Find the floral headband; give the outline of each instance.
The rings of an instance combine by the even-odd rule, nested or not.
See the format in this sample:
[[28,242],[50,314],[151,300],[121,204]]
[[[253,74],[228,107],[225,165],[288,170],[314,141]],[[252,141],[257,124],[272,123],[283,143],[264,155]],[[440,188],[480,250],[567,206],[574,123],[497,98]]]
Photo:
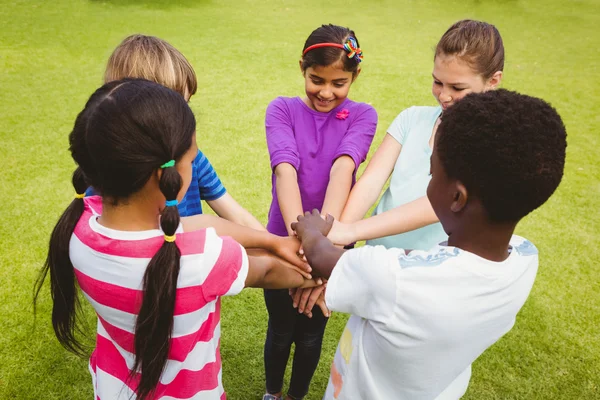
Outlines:
[[355,38],[349,37],[347,41],[343,44],[335,43],[320,43],[310,46],[303,51],[303,56],[310,51],[317,48],[328,47],[335,47],[339,48],[344,49],[347,53],[348,58],[354,58],[358,64],[359,63],[362,62],[363,58],[362,50],[358,46],[358,44]]

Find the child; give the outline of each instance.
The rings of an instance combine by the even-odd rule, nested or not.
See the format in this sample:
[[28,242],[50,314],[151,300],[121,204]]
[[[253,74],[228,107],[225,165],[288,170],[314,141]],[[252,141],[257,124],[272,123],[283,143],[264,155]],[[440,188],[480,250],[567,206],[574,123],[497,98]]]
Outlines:
[[[387,134],[351,193],[340,219],[343,224],[334,227],[330,237],[335,243],[345,244],[360,240],[372,239],[367,244],[374,245],[381,244],[388,248],[395,247],[425,250],[445,239],[445,234],[425,195],[425,191],[429,180],[429,162],[437,128],[445,112],[468,93],[493,90],[501,83],[504,65],[504,49],[500,32],[492,25],[481,21],[463,20],[452,25],[441,38],[436,47],[434,59],[432,94],[440,106],[435,107],[415,106],[402,111],[387,130]],[[383,195],[371,218],[360,221],[376,200],[391,174],[390,185]]]
[[[359,74],[362,55],[356,35],[349,29],[334,25],[324,25],[311,33],[305,43],[300,61],[300,67],[304,77],[306,97],[279,97],[270,103],[266,112],[266,134],[272,169],[272,199],[267,227],[269,232],[283,236],[293,234],[290,225],[305,210],[319,208],[335,217],[339,217],[355,179],[356,169],[365,159],[376,130],[377,115],[373,107],[363,103],[356,103],[347,98],[350,87]],[[270,315],[264,353],[267,391],[264,400],[282,397],[283,380],[292,342],[296,344],[291,380],[287,399],[301,399],[307,394],[310,381],[319,361],[322,339],[327,319],[317,311],[311,320],[295,311],[287,290],[265,290],[265,301]]]
[[445,112],[436,137],[430,170],[432,176],[427,189],[427,196],[448,237],[448,241],[425,251],[408,251],[380,246],[368,246],[346,252],[335,247],[325,238],[332,221],[324,222],[317,213],[300,218],[294,228],[301,239],[306,256],[313,269],[329,279],[324,298],[327,308],[352,314],[340,341],[334,360],[325,399],[458,399],[466,392],[471,372],[471,364],[484,351],[510,330],[533,285],[538,265],[538,251],[532,243],[513,234],[518,221],[545,202],[559,185],[564,170],[566,143],[565,127],[556,111],[542,100],[504,90],[470,94]]
[[[188,101],[197,89],[197,81],[195,73],[191,65],[181,52],[163,40],[156,37],[137,34],[128,37],[116,48],[110,57],[106,69],[104,79],[105,83],[126,78],[142,78],[159,83],[178,92]],[[192,180],[189,188],[178,207],[181,216],[189,216],[202,214],[201,200],[205,200],[217,215],[231,221],[260,231],[265,229],[261,223],[238,203],[226,190],[208,159],[199,149],[197,155],[194,160]]]
[[[76,197],[63,214],[52,233],[47,260],[36,285],[39,292],[46,274],[50,272],[53,303],[52,321],[57,338],[67,349],[82,354],[85,348],[77,341],[79,304],[76,286],[80,288],[98,315],[96,346],[89,363],[96,398],[107,399],[191,398],[221,399],[225,396],[221,382],[220,335],[220,296],[238,294],[244,287],[283,288],[313,284],[286,263],[269,256],[247,256],[243,248],[230,238],[216,235],[233,227],[232,233],[238,233],[248,247],[261,247],[261,239],[270,235],[226,222],[216,232],[213,228],[197,230],[204,222],[203,215],[181,220],[176,206],[188,188],[197,151],[194,116],[183,97],[166,87],[144,80],[122,80],[107,83],[93,94],[78,117],[69,138],[71,154],[78,166],[73,176]],[[85,199],[83,193],[89,184],[103,194]],[[256,232],[256,236],[244,239],[249,231]]]

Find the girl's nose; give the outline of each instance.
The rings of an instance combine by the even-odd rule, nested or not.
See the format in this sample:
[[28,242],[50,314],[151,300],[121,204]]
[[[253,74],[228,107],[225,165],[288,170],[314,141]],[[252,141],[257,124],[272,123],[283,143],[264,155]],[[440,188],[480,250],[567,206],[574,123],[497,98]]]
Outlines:
[[441,92],[440,93],[439,98],[440,102],[448,102],[452,101],[453,98],[452,97],[448,92],[443,91]]
[[332,95],[332,91],[329,85],[326,86],[320,90],[320,96],[325,99],[329,99]]

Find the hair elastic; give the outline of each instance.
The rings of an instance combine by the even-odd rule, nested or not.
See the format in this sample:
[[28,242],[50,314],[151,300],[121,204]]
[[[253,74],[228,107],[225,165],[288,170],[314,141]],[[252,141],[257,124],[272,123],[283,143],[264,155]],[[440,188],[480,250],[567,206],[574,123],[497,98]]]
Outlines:
[[170,167],[173,167],[175,164],[175,160],[171,160],[161,165],[160,168],[162,169]]
[[178,201],[179,200],[174,199],[176,200],[167,200],[165,204],[168,207],[173,206],[177,206],[179,204]]
[[175,234],[170,236],[165,234],[164,237],[164,239],[165,241],[170,243],[175,242],[176,238],[176,236]]
[[85,192],[80,194],[78,193],[76,193],[74,197],[77,199],[83,199],[85,196]]
[[363,55],[362,51],[358,46],[356,39],[352,37],[349,37],[345,44],[333,43],[320,43],[312,45],[306,48],[303,52],[303,56],[307,54],[310,51],[314,49],[326,47],[333,47],[340,48],[346,51],[348,58],[354,58],[359,64],[363,59]]

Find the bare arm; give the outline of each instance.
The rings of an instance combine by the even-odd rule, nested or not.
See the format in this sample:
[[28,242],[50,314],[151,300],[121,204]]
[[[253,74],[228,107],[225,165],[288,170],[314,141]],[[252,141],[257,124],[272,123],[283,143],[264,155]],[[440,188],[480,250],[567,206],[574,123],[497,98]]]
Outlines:
[[345,251],[335,246],[326,236],[329,232],[333,223],[333,219],[329,214],[326,220],[322,219],[318,210],[313,210],[313,213],[306,212],[304,216],[298,216],[298,222],[293,223],[292,226],[298,236],[301,240],[305,255],[313,269],[315,276],[319,276],[328,279],[333,269]]
[[317,281],[305,279],[301,274],[285,262],[267,254],[260,255],[248,255],[249,263],[248,274],[245,281],[245,287],[249,287],[273,289],[279,289],[305,287],[313,287],[321,283]]
[[290,163],[282,163],[275,166],[276,186],[276,190],[279,206],[289,235],[294,234],[290,226],[292,222],[296,221],[297,216],[303,214],[302,203],[297,178],[297,171]]
[[375,203],[378,198],[380,193],[393,170],[402,148],[401,144],[389,134],[386,134],[382,142],[371,159],[366,169],[352,190],[349,197],[346,205],[339,219],[341,222],[354,222],[363,218],[370,207]]
[[331,214],[334,218],[339,219],[350,192],[352,181],[353,172],[356,167],[352,158],[348,156],[341,156],[335,160],[335,161],[330,172],[330,177],[323,205],[321,212],[324,214]]
[[207,201],[207,203],[213,210],[220,217],[235,223],[254,229],[264,231],[266,230],[262,224],[249,212],[238,203],[229,193],[227,193],[215,200]]
[[296,255],[300,245],[298,239],[287,237],[279,237],[266,231],[260,231],[239,225],[216,216],[203,214],[190,217],[185,217],[181,219],[185,231],[192,231],[211,227],[214,228],[219,236],[230,236],[237,242],[246,248],[261,248],[269,251],[307,272],[311,270],[305,262]]
[[438,219],[427,197],[423,197],[372,217],[351,223],[342,223],[336,222],[329,233],[328,238],[335,243],[344,245],[361,240],[368,240],[391,235],[399,234],[410,231],[438,222]]

